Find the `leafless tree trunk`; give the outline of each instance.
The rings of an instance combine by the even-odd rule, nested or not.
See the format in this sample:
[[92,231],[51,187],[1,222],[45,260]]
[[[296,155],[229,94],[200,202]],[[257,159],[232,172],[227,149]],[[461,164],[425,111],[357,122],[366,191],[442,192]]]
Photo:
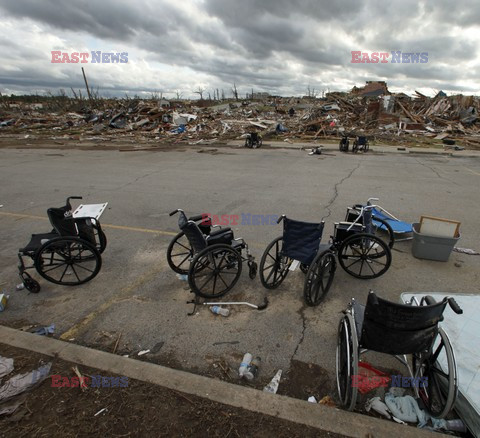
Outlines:
[[194,93],[199,95],[201,101],[202,99],[203,101],[203,94],[205,91],[205,89],[199,86],[197,91],[194,92]]
[[238,102],[238,93],[237,88],[235,82],[232,89],[233,98],[234,97]]

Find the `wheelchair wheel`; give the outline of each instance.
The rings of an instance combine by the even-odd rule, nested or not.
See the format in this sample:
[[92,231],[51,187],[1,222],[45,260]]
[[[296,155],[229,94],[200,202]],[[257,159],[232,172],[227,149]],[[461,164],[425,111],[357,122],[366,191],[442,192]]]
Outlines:
[[257,263],[254,261],[250,261],[248,262],[249,272],[249,278],[253,280],[254,279],[255,279],[258,269]]
[[289,271],[289,268],[293,260],[285,256],[281,255],[283,244],[283,237],[281,236],[272,241],[267,247],[260,261],[260,279],[263,286],[268,289],[274,289],[280,286],[286,277]]
[[359,148],[358,142],[359,141],[355,140],[352,147],[352,151],[353,153],[357,153]]
[[439,327],[439,331],[428,354],[422,353],[413,355],[413,367],[414,377],[426,377],[427,386],[418,388],[420,397],[432,416],[438,418],[444,418],[451,410],[455,403],[458,391],[458,381],[457,368],[453,351],[449,338],[443,330]]
[[338,331],[336,354],[336,369],[337,389],[341,404],[345,408],[350,411],[355,408],[358,391],[358,387],[352,385],[352,376],[358,376],[358,340],[353,316],[347,312],[340,321]]
[[251,138],[252,137],[247,137],[245,141],[245,147],[252,148],[253,146],[253,142]]
[[378,227],[377,226],[376,230],[380,230],[386,232],[388,235],[388,246],[390,249],[393,248],[395,239],[393,230],[389,223],[386,221],[376,217],[374,215],[372,219],[376,221],[381,223],[385,228],[385,229]]
[[242,259],[240,254],[230,246],[222,244],[217,244],[206,248],[196,254],[190,265],[188,276],[189,285],[191,289],[195,294],[204,298],[217,298],[222,296],[232,289],[237,282],[241,274],[242,268]]
[[35,256],[34,265],[38,273],[44,278],[52,283],[71,286],[78,285],[88,282],[96,276],[100,270],[102,264],[101,255],[94,245],[82,239],[74,237],[58,237],[48,241],[40,247]]
[[188,274],[189,264],[190,266],[190,260],[193,256],[193,250],[188,240],[183,231],[178,233],[170,243],[167,249],[167,261],[171,269],[176,273],[184,275]]
[[341,243],[338,253],[338,259],[341,266],[346,272],[356,278],[365,279],[371,279],[376,278],[384,274],[390,267],[392,257],[391,252],[385,242],[378,237],[371,234],[363,233],[358,233],[350,236]]
[[23,283],[25,287],[29,292],[34,293],[39,293],[41,289],[40,285],[37,281],[30,277],[26,277],[28,278],[23,278]]
[[334,254],[330,251],[326,251],[321,253],[317,254],[310,266],[306,275],[304,287],[304,298],[308,306],[316,306],[323,300],[332,284],[336,268],[336,262]]

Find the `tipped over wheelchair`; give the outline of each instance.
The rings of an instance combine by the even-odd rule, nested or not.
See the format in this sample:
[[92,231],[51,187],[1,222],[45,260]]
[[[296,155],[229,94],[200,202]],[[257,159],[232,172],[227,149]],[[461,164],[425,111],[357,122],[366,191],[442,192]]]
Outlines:
[[321,244],[324,222],[316,223],[303,222],[290,219],[283,215],[279,218],[278,223],[283,220],[283,235],[273,240],[266,248],[260,262],[260,278],[264,287],[268,289],[276,289],[282,284],[289,272],[294,260],[300,261],[300,269],[306,274],[304,285],[304,297],[307,304],[311,306],[317,306],[323,300],[332,284],[336,269],[336,258],[345,272],[359,279],[373,279],[382,275],[390,268],[392,257],[390,249],[394,241],[389,239],[389,245],[376,235],[372,220],[372,211],[375,206],[368,203],[369,205],[361,205],[347,210],[347,218],[352,220],[334,224],[334,233],[329,244]]
[[[454,406],[458,390],[458,377],[455,356],[451,343],[445,331],[440,326],[447,303],[455,313],[461,314],[462,310],[453,298],[446,297],[438,303],[430,296],[424,296],[419,303],[415,298],[404,304],[393,303],[378,297],[372,290],[368,296],[366,305],[360,304],[352,298],[339,323],[336,356],[336,372],[338,393],[342,406],[351,411],[356,407],[358,387],[353,384],[353,376],[358,376],[360,356],[369,350],[393,356],[406,366],[412,378],[425,381],[424,385],[414,386],[415,396],[421,399],[429,413],[435,418],[444,418]],[[407,355],[411,356],[410,363]]]
[[[30,241],[25,247],[20,249],[18,254],[19,262],[19,274],[27,290],[36,293],[40,291],[40,284],[27,271],[34,268],[40,276],[52,283],[68,286],[74,286],[83,284],[93,279],[100,271],[102,264],[101,254],[106,248],[107,240],[99,221],[92,217],[74,217],[70,199],[83,199],[77,195],[67,198],[65,206],[58,208],[49,208],[46,213],[53,229],[49,233],[33,234]],[[29,266],[25,264],[24,257],[29,259],[34,263]]]
[[[234,238],[234,234],[230,227],[221,228],[216,225],[211,226],[211,221],[207,218],[198,223],[201,217],[195,216],[189,219],[181,208],[170,213],[170,217],[179,213],[178,225],[181,231],[171,242],[178,242],[178,238],[181,232],[189,244],[176,245],[170,244],[184,253],[180,256],[172,251],[170,256],[173,261],[170,265],[174,271],[187,272],[189,285],[194,295],[206,298],[217,298],[224,295],[233,288],[238,281],[242,272],[242,265],[246,260],[249,270],[249,278],[254,279],[257,272],[257,265],[249,251],[247,243],[241,238]],[[211,230],[216,227],[220,228],[217,230]]]

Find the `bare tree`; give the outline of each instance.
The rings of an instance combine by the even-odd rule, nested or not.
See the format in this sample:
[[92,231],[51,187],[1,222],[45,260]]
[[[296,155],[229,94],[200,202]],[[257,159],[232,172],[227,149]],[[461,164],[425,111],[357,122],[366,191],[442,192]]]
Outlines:
[[232,93],[234,98],[238,101],[238,91],[235,83],[233,84]]
[[312,89],[309,84],[307,87],[307,96],[311,98],[316,98],[318,94],[318,93],[313,86]]
[[216,90],[217,100],[221,100],[220,99],[219,89],[217,88]]
[[223,102],[225,99],[225,93],[223,89],[222,90],[221,98]]
[[199,95],[201,101],[202,99],[203,101],[203,94],[205,91],[205,89],[199,86],[197,90],[197,91],[194,92],[194,93]]
[[175,90],[176,98],[176,100],[180,100],[182,97],[183,93],[180,92],[180,90]]

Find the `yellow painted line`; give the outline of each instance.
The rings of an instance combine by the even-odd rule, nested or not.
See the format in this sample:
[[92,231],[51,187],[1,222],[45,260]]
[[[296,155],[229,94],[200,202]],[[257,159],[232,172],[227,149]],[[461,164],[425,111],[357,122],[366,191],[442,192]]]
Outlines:
[[14,217],[19,218],[38,219],[43,220],[47,220],[47,218],[39,216],[30,215],[26,214],[20,214],[4,212],[0,212],[0,216]]
[[[123,226],[110,224],[102,224],[102,228],[107,228],[139,232],[157,234],[170,236],[174,236],[178,233],[159,230],[136,227]],[[0,216],[12,217],[19,218],[41,220],[46,220],[49,218],[44,217],[26,214],[11,213],[5,212],[0,212]]]
[[171,236],[175,236],[179,233],[152,229],[141,228],[135,227],[123,226],[107,224],[102,224],[102,228],[120,229],[121,230],[134,231],[148,233],[158,234]]
[[87,326],[102,313],[118,302],[123,300],[146,283],[151,280],[164,269],[156,267],[155,269],[151,270],[139,277],[138,277],[136,281],[120,290],[120,292],[97,308],[80,321],[65,332],[59,337],[62,340],[68,340],[75,337],[79,332],[81,330]]
[[476,175],[480,176],[480,173],[477,172],[471,169],[465,167],[466,170]]

